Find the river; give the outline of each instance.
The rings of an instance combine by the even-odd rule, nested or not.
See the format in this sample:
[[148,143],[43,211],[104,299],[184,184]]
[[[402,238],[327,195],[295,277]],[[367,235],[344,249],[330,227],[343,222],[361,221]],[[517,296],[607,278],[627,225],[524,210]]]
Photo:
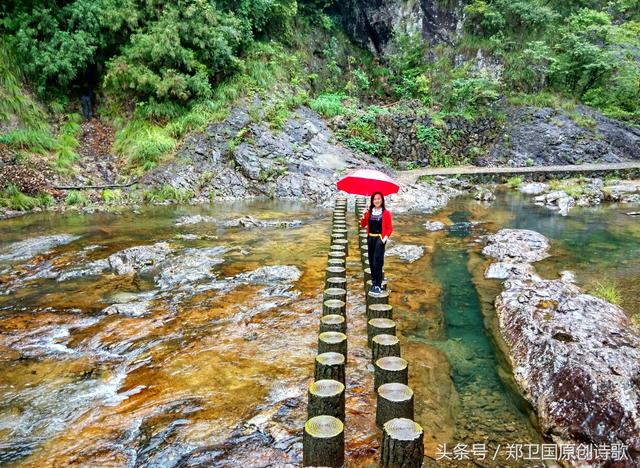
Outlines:
[[[329,246],[330,211],[295,202],[251,201],[204,207],[182,206],[149,207],[117,214],[36,214],[0,221],[0,464],[23,466],[97,465],[104,466],[263,466],[301,462],[301,431],[306,415],[306,388],[312,379],[324,274]],[[543,440],[510,379],[510,371],[498,344],[493,302],[501,283],[482,278],[487,261],[479,253],[482,235],[507,227],[535,229],[552,239],[551,257],[535,265],[540,273],[551,278],[566,268],[575,271],[579,284],[588,287],[600,278],[610,278],[622,293],[622,305],[629,314],[640,310],[640,226],[619,207],[574,208],[566,218],[515,195],[501,192],[490,206],[465,198],[456,199],[435,215],[399,214],[394,217],[394,242],[422,246],[425,254],[413,263],[388,255],[384,268],[392,289],[391,301],[416,400],[416,419],[425,429],[425,448],[431,464],[458,444],[488,448],[484,466],[516,465],[503,451],[492,461],[493,449],[512,443],[539,443]],[[380,435],[375,426],[375,401],[366,338],[361,270],[357,255],[355,217],[350,206],[348,277],[347,458],[350,467],[374,463]],[[157,245],[161,258],[146,262],[138,274],[116,274],[103,263],[109,255],[140,245]],[[263,220],[301,221],[287,228],[222,227],[218,221],[247,215]],[[435,218],[453,226],[445,232],[425,232],[424,222]],[[35,249],[24,240],[56,235],[58,242]],[[194,224],[180,223],[196,215],[211,217]]]

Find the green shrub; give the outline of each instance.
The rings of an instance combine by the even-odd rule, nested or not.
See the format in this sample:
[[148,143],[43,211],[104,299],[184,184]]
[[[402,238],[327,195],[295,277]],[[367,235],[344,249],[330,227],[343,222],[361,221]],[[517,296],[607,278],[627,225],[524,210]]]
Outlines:
[[612,304],[616,305],[620,305],[622,301],[622,297],[615,283],[609,280],[604,280],[600,281],[596,281],[592,287],[591,294],[604,300]]
[[523,181],[523,180],[522,176],[514,176],[507,179],[506,183],[508,187],[512,189],[516,189],[519,188]]
[[85,194],[78,190],[71,190],[67,195],[65,200],[65,204],[75,206],[75,205],[82,206],[87,206],[90,202]]
[[346,109],[343,105],[342,102],[345,97],[345,95],[328,93],[329,94],[322,94],[312,101],[310,105],[312,109],[326,117],[330,118],[336,116],[346,114]]
[[44,198],[40,199],[26,195],[19,190],[15,184],[11,184],[5,189],[0,191],[0,205],[8,208],[12,210],[23,211],[28,211],[42,205],[43,201],[48,201],[48,198]]
[[143,197],[145,201],[152,203],[159,203],[167,201],[185,202],[193,198],[195,194],[192,190],[183,188],[174,187],[168,184],[165,184],[159,188],[155,188],[145,193]]

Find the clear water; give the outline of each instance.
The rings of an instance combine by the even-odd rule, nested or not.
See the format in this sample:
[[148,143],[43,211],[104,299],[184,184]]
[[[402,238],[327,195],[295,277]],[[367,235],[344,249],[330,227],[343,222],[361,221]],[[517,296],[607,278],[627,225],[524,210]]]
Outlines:
[[[78,215],[39,214],[0,222],[0,249],[30,237],[59,233],[80,235],[78,240],[26,261],[0,263],[0,289],[17,284],[13,293],[0,296],[0,464],[20,466],[66,465],[123,466],[263,466],[301,462],[300,431],[306,416],[306,389],[312,378],[324,274],[329,244],[330,212],[297,203],[255,201],[204,207],[177,206],[146,208],[137,213]],[[396,215],[394,241],[422,246],[426,253],[413,264],[388,255],[384,267],[393,292],[391,297],[404,357],[410,362],[410,383],[416,395],[416,418],[424,427],[427,459],[434,464],[440,445],[483,443],[491,445],[542,441],[509,384],[508,366],[494,344],[497,331],[491,303],[500,289],[499,282],[482,279],[486,259],[479,255],[478,236],[505,227],[536,229],[553,239],[552,257],[535,265],[542,274],[553,277],[562,269],[574,269],[585,288],[601,277],[613,278],[622,295],[623,306],[630,315],[639,310],[640,232],[637,219],[624,215],[624,206],[576,210],[565,218],[514,195],[501,194],[491,206],[460,198],[436,215]],[[186,295],[178,290],[151,299],[147,314],[139,318],[101,312],[112,302],[155,290],[153,273],[135,277],[104,274],[60,282],[44,278],[25,281],[26,277],[47,267],[64,270],[104,257],[123,248],[167,240],[176,252],[226,246],[223,263],[211,267],[217,282],[266,265],[295,265],[303,274],[289,289],[265,295],[264,285],[244,284],[231,289],[205,289]],[[349,366],[347,370],[347,458],[351,467],[375,462],[380,434],[374,423],[375,404],[366,338],[362,278],[355,239],[355,217],[350,212],[350,255],[348,264]],[[189,213],[229,219],[248,214],[260,219],[301,219],[305,225],[290,229],[223,228],[214,224],[175,225],[177,219]],[[456,224],[450,232],[425,233],[423,222],[435,218]],[[510,466],[514,463],[499,459],[486,466]],[[183,235],[214,236],[184,239]]]

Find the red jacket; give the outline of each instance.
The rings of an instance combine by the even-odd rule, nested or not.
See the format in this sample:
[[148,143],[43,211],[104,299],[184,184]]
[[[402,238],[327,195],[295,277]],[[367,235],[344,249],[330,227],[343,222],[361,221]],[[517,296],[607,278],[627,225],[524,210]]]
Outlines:
[[[390,236],[393,231],[392,218],[392,214],[388,209],[384,209],[382,215],[382,237],[386,237]],[[368,223],[370,212],[369,208],[365,213],[364,218],[360,220],[360,227],[366,227],[367,236],[369,233],[369,228]]]

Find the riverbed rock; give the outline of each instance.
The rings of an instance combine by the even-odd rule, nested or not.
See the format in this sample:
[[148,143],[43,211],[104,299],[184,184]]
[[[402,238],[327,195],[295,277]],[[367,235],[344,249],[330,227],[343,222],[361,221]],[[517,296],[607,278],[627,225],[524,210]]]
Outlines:
[[571,208],[576,204],[575,199],[562,190],[556,190],[551,192],[537,196],[533,199],[539,204],[544,204],[551,208],[558,209],[559,214],[566,216]]
[[626,444],[636,462],[640,461],[640,395],[637,383],[640,379],[640,338],[631,331],[629,320],[622,309],[603,300],[584,293],[575,285],[561,280],[548,280],[535,277],[523,279],[510,279],[504,283],[504,290],[495,303],[502,335],[511,351],[509,355],[519,387],[535,409],[543,431],[557,443]]
[[0,262],[14,262],[27,260],[35,256],[49,252],[55,248],[72,242],[80,238],[80,236],[68,234],[55,234],[57,235],[40,236],[13,243],[5,247],[0,250]]
[[538,261],[548,257],[549,242],[547,238],[541,234],[531,230],[521,229],[503,229],[494,234],[487,236],[487,245],[483,248],[482,253],[487,256],[495,258],[500,261],[515,263],[528,263]]
[[549,189],[549,185],[544,183],[538,182],[529,182],[523,183],[519,186],[519,191],[524,194],[529,195],[539,195],[543,193]]
[[[544,258],[549,245],[545,237],[533,231],[505,229],[488,238],[488,244],[482,253],[498,259],[517,258],[520,264],[517,268],[497,263],[491,264],[485,276],[507,278],[495,303],[500,332],[507,346],[507,357],[511,362],[515,380],[523,395],[532,404],[542,431],[557,444],[623,444],[629,447],[629,454],[636,462],[640,461],[640,390],[637,384],[640,379],[640,337],[633,331],[627,316],[621,308],[601,299],[584,293],[575,283],[575,274],[563,270],[559,279],[547,280],[539,277],[529,263]],[[591,460],[587,466],[606,466],[604,461]]]
[[56,280],[60,282],[78,278],[88,276],[96,276],[101,274],[110,267],[109,261],[106,259],[101,259],[63,271],[56,275]]
[[277,265],[273,266],[267,266],[261,267],[255,270],[238,274],[235,278],[236,281],[257,284],[264,284],[269,285],[279,283],[292,283],[298,280],[302,273],[296,266],[284,265]]
[[117,301],[104,309],[103,312],[109,315],[122,315],[130,317],[140,317],[146,315],[152,298],[156,295],[155,290],[141,294],[129,293],[121,293],[112,298],[113,300]]
[[300,220],[263,220],[255,218],[249,215],[241,216],[241,217],[229,220],[221,220],[212,216],[194,215],[192,216],[186,216],[182,217],[176,222],[176,226],[190,225],[204,223],[215,224],[219,226],[226,227],[262,228],[289,228],[301,226],[304,223]]
[[640,187],[636,183],[632,182],[622,183],[608,186],[604,188],[604,192],[606,195],[606,199],[612,201],[622,201],[622,199],[630,194],[634,194],[640,191]]
[[485,188],[480,188],[475,191],[474,196],[475,199],[481,201],[485,202],[489,202],[495,199],[495,195],[489,190]]
[[406,244],[395,244],[395,243],[385,250],[385,254],[389,256],[395,256],[402,260],[407,262],[412,263],[421,258],[424,254],[424,249],[422,246]]
[[213,279],[217,276],[211,269],[224,261],[223,255],[228,249],[223,246],[217,246],[208,248],[191,248],[180,251],[168,257],[158,265],[158,273],[155,277],[156,285],[163,290],[170,290],[178,287],[182,289],[191,290],[194,288],[195,284],[206,279]]
[[427,221],[424,225],[426,230],[432,232],[438,231],[446,229],[446,225],[443,223],[439,221]]
[[461,195],[466,192],[446,183],[437,182],[433,183],[419,183],[407,185],[401,185],[399,192],[384,198],[389,200],[389,205],[394,213],[412,212],[429,213],[445,206],[451,198]]
[[518,277],[531,276],[535,273],[535,269],[530,264],[526,263],[498,262],[490,264],[485,273],[485,278],[492,279],[506,279],[514,277]]
[[172,250],[168,243],[164,242],[160,242],[155,244],[146,246],[139,246],[128,248],[110,255],[107,260],[110,268],[116,275],[123,275],[142,272],[150,269],[157,265],[166,258],[166,257]]

